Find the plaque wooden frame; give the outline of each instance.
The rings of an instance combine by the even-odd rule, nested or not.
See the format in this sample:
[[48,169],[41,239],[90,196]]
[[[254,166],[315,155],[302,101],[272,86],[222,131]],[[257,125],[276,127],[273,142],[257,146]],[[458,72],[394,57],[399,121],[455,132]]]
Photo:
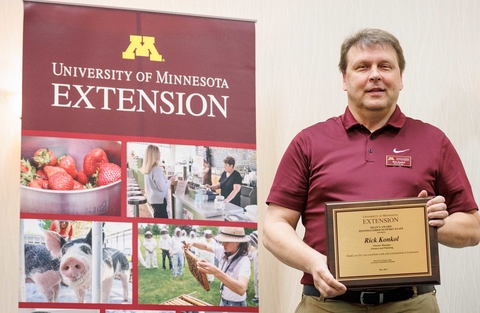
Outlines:
[[[348,287],[385,287],[440,284],[440,270],[439,265],[437,228],[429,226],[426,203],[432,197],[426,198],[410,198],[390,199],[367,201],[337,202],[325,202],[326,224],[326,233],[327,261],[329,269],[335,278]],[[381,214],[395,212],[414,217],[420,215],[424,220],[414,219],[423,225],[422,229],[414,228],[421,234],[419,240],[425,243],[425,248],[415,252],[404,252],[392,250],[394,245],[387,243],[384,248],[382,244],[370,245],[370,241],[376,240],[381,237],[367,237],[363,239],[363,232],[376,232],[375,228],[358,228],[359,238],[350,238],[356,240],[364,240],[364,246],[371,249],[382,249],[387,248],[392,251],[382,253],[392,255],[393,258],[369,257],[375,253],[344,254],[348,248],[338,241],[350,242],[350,239],[339,239],[342,233],[348,228],[348,233],[352,234],[351,223],[339,223],[339,220],[349,220],[351,215],[355,217],[362,216],[393,216],[397,214]],[[401,256],[397,263],[394,256],[411,253],[408,257],[408,263],[425,265],[425,270],[406,272],[399,272],[388,270],[388,265],[378,269],[387,272],[376,272],[375,264],[371,273],[343,275],[343,272],[362,270],[370,268],[375,262],[370,258],[377,258],[378,263],[382,261],[399,264],[408,256]],[[355,266],[353,270],[351,265],[345,266],[341,263],[350,263],[347,258],[355,259]],[[387,227],[386,231],[397,229],[391,225],[375,226],[378,227]],[[383,223],[388,219],[378,218],[373,220]],[[400,235],[396,237],[392,236],[392,240],[399,240]],[[363,245],[354,245],[358,248]],[[403,226],[409,227],[409,223]],[[353,233],[357,232],[354,227]],[[365,218],[361,222],[365,223]]]

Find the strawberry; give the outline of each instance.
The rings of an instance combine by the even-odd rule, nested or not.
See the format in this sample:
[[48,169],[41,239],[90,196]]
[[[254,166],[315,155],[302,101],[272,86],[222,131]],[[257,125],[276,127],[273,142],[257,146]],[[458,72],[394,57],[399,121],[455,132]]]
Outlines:
[[[40,188],[45,189],[49,189],[48,183],[48,179],[43,179],[42,177],[38,177],[34,179],[32,183],[34,183],[40,186]],[[31,185],[30,187],[32,187]]]
[[37,177],[35,167],[31,165],[29,161],[27,160],[22,159],[20,169],[21,169],[20,176],[21,179],[20,182],[23,185],[27,185],[31,182]]
[[58,172],[61,172],[66,173],[65,169],[61,168],[62,167],[52,166],[45,166],[43,169],[45,173],[46,174],[48,179],[54,174]]
[[73,190],[81,190],[85,189],[84,185],[79,182],[74,180],[74,183]]
[[83,185],[85,185],[89,183],[89,179],[85,174],[83,169],[79,171],[78,170],[77,177],[77,181]]
[[51,150],[44,148],[43,148],[36,151],[33,157],[34,162],[37,167],[41,168],[48,165],[53,166],[57,165],[57,158],[55,154]]
[[50,189],[55,190],[72,190],[74,186],[74,181],[72,177],[64,171],[58,171],[49,176],[48,184]]
[[36,179],[34,180],[30,182],[29,182],[27,186],[29,187],[42,189],[42,187],[40,183],[39,185],[38,179]]
[[44,169],[38,169],[36,173],[37,178],[34,179],[38,182],[37,183],[41,185],[42,189],[49,189],[48,184],[48,177],[45,172]]
[[27,186],[36,188],[49,189],[48,184],[48,179],[43,179],[43,178],[39,176],[35,176],[35,178],[27,184]]
[[38,169],[36,173],[36,175],[40,177],[45,180],[48,180],[48,177],[45,172],[44,169]]
[[97,148],[95,149],[94,149],[90,152],[84,157],[83,170],[87,177],[91,177],[96,173],[102,163],[109,163],[108,158],[104,150],[100,149],[101,148]]
[[67,173],[72,176],[73,180],[77,178],[77,171],[75,161],[72,157],[68,155],[64,155],[58,159],[58,166],[66,170]]
[[22,159],[20,168],[21,170],[21,174],[28,174],[30,172],[34,171],[34,166],[33,168],[29,160]]
[[117,164],[111,163],[105,163],[101,165],[98,171],[98,174],[96,174],[96,186],[98,187],[107,185],[117,181],[121,179],[121,169]]

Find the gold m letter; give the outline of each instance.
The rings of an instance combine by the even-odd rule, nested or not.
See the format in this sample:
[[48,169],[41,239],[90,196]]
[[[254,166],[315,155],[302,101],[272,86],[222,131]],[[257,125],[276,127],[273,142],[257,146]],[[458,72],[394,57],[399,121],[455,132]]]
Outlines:
[[150,61],[164,62],[163,56],[159,54],[155,46],[155,37],[144,36],[130,35],[130,44],[127,48],[122,54],[122,59],[135,59],[136,56],[143,57],[150,57]]

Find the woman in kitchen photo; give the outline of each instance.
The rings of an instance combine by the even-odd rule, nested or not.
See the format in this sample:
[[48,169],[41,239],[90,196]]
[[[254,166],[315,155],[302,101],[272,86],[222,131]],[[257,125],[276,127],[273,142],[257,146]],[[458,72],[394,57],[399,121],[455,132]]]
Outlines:
[[232,156],[228,156],[223,160],[224,164],[224,172],[222,173],[218,183],[211,185],[204,185],[208,188],[214,190],[221,189],[221,195],[224,196],[226,203],[230,202],[231,203],[240,206],[240,193],[242,182],[242,177],[240,173],[235,169],[235,160]]
[[144,163],[143,166],[143,172],[145,176],[145,189],[147,198],[154,211],[154,218],[168,218],[167,205],[167,198],[169,189],[172,182],[176,179],[172,176],[169,180],[160,166],[160,150],[158,146],[152,145],[148,145],[146,150]]

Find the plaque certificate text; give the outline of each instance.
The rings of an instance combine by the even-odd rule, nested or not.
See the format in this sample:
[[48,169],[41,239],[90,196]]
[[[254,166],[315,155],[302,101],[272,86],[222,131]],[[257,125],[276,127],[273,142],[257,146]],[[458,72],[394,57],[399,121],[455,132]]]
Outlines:
[[427,284],[439,284],[438,243],[436,228],[429,226],[427,214],[426,203],[431,198],[405,198],[387,200],[352,202],[326,202],[327,233],[327,257],[329,268],[335,278],[348,287],[380,287]]

